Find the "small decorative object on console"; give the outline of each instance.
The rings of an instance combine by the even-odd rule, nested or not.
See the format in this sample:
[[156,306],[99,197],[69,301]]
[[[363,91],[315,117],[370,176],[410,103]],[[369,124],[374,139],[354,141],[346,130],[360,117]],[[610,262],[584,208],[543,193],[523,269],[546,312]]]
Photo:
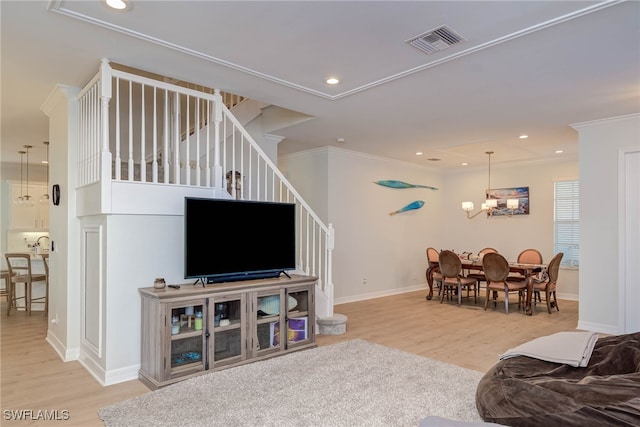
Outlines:
[[202,330],[203,325],[202,324],[203,320],[202,317],[202,313],[201,311],[197,311],[195,317],[195,330]]
[[171,334],[174,335],[178,334],[180,331],[180,327],[177,316],[173,316],[175,317],[172,317],[172,321]]
[[165,279],[163,278],[156,278],[154,281],[154,288],[159,289],[161,289],[165,287],[166,285]]

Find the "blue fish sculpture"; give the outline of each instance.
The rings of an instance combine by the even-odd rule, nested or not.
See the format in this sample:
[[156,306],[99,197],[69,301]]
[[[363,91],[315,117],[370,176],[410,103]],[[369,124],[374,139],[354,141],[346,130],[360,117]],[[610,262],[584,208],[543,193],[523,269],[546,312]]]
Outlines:
[[396,211],[389,213],[389,215],[393,215],[407,211],[420,209],[424,204],[425,202],[421,200],[417,200]]
[[438,188],[432,186],[428,186],[416,184],[412,184],[401,181],[395,180],[382,180],[380,181],[375,181],[376,184],[396,189],[415,188],[425,188],[433,190],[438,190]]

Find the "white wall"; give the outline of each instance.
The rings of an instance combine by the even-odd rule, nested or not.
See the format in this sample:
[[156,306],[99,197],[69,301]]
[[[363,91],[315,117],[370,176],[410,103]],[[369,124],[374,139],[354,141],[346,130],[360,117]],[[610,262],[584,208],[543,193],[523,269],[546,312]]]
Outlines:
[[152,286],[155,277],[164,277],[168,284],[185,282],[183,265],[184,259],[183,216],[119,215],[107,216],[107,231],[109,238],[106,251],[106,300],[105,307],[109,314],[104,325],[104,335],[106,342],[106,384],[116,383],[124,379],[136,378],[140,363],[140,317],[141,305],[138,288]]
[[54,184],[60,185],[61,191],[60,205],[56,206],[51,205],[49,213],[49,238],[56,248],[49,254],[50,271],[49,300],[49,328],[47,334],[47,340],[56,350],[64,361],[77,359],[80,345],[80,273],[78,267],[79,257],[79,222],[75,212],[76,155],[77,139],[77,105],[75,101],[76,89],[59,85],[53,90],[42,109],[49,118],[50,164],[49,163],[50,186]]
[[281,157],[278,160],[278,167],[287,179],[294,184],[296,190],[311,207],[318,216],[325,224],[329,224],[328,211],[328,187],[329,183],[328,176],[328,152],[325,148],[316,150],[310,150],[294,154]]
[[[484,247],[494,247],[511,260],[515,260],[521,250],[532,247],[540,250],[545,260],[553,258],[553,180],[578,177],[578,159],[561,159],[551,162],[492,167],[492,188],[529,186],[531,213],[527,216],[486,218],[483,214],[469,221],[460,206],[462,201],[471,200],[479,207],[487,185],[487,167],[480,167],[445,173],[426,167],[334,148],[325,148],[281,157],[279,164],[296,188],[312,207],[319,210],[321,217],[326,204],[328,210],[327,221],[333,224],[336,231],[336,246],[333,257],[336,303],[370,298],[426,287],[424,274],[426,267],[425,251],[427,247],[477,252]],[[578,299],[578,270],[562,269],[558,293],[561,298]],[[422,189],[390,189],[372,183],[385,178],[438,187],[438,191]],[[425,206],[419,210],[391,216],[391,212],[415,200],[425,200]]]
[[[620,324],[619,263],[620,259],[618,234],[619,228],[619,199],[622,195],[618,186],[618,162],[619,150],[623,148],[640,148],[640,115],[635,115],[573,125],[579,132],[580,172],[581,247],[580,256],[581,260],[580,279],[581,288],[579,312],[579,327],[615,334],[624,332],[624,326]],[[638,239],[638,235],[628,237]]]

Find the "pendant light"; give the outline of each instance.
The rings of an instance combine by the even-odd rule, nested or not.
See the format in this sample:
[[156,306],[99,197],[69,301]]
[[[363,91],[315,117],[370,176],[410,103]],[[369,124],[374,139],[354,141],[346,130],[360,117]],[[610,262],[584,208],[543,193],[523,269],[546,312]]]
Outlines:
[[[483,212],[487,212],[487,217],[492,216],[494,212],[498,209],[498,200],[494,198],[490,198],[487,193],[487,198],[484,203],[481,204],[481,210],[471,216],[470,212],[474,210],[474,203],[470,201],[462,202],[462,209],[466,212],[468,219],[471,219]],[[510,213],[509,215],[513,217],[514,210],[518,209],[519,199],[507,199],[506,206]],[[486,151],[485,154],[487,154],[489,159],[488,162],[488,184],[487,191],[488,193],[491,189],[491,155],[495,153],[492,151]]]
[[17,205],[21,205],[24,203],[23,190],[23,160],[24,154],[27,152],[20,150],[22,151],[18,151],[21,157],[20,164],[20,196],[16,197],[15,201],[13,202]]
[[49,187],[49,141],[44,141],[43,143],[46,147],[46,155],[47,153],[46,162],[47,167],[46,169],[47,183],[46,188],[46,192],[40,196],[40,203],[43,204],[48,204],[49,200],[49,193],[48,195]]
[[25,145],[23,146],[26,150],[26,154],[27,158],[26,163],[26,193],[23,198],[24,205],[25,204],[30,206],[33,205],[33,201],[30,199],[32,198],[29,194],[29,150],[33,147],[30,145]]

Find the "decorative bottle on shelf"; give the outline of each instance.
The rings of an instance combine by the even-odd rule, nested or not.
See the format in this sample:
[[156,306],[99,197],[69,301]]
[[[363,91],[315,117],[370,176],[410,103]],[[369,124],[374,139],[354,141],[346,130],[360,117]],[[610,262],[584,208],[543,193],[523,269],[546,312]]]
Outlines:
[[180,331],[180,329],[179,320],[177,316],[173,316],[172,319],[172,326],[171,331],[172,335],[175,335],[179,333]]
[[195,330],[202,330],[203,327],[202,322],[203,322],[202,313],[201,311],[197,311],[195,315]]

